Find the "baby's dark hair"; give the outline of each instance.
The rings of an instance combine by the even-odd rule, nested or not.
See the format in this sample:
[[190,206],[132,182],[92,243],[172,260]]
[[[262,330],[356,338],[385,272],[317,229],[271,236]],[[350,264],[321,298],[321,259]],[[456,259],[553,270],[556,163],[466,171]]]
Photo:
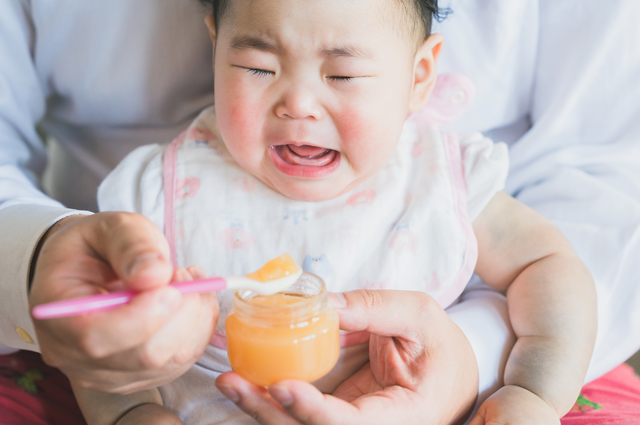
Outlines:
[[[432,21],[435,18],[438,22],[445,18],[451,11],[448,9],[440,10],[438,6],[438,0],[395,0],[401,3],[413,20],[413,28],[410,28],[411,32],[417,36],[421,42],[431,35]],[[201,3],[207,6],[212,11],[216,28],[218,28],[223,17],[229,6],[230,0],[200,0]]]

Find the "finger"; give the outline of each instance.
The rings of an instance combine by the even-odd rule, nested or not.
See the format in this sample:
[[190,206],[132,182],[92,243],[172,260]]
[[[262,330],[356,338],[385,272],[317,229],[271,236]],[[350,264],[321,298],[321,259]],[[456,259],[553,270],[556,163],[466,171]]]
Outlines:
[[283,406],[289,414],[304,424],[313,425],[340,424],[366,424],[413,423],[416,418],[415,393],[397,386],[390,387],[382,391],[366,395],[350,403],[334,396],[323,394],[311,384],[305,382],[293,380],[288,380],[277,383],[269,388],[270,395]]
[[[178,290],[171,286],[142,292],[133,297],[129,303],[107,311],[97,312],[80,316],[51,320],[51,326],[55,326],[59,340],[80,348],[82,352],[92,359],[98,359],[141,346],[169,321],[181,305],[182,297]],[[59,321],[56,327],[55,321]]]
[[[330,302],[338,311],[341,329],[349,331],[367,331],[375,335],[413,339],[429,327],[436,326],[442,316],[447,314],[431,296],[421,292],[385,290],[370,290],[362,289],[340,293],[330,293]],[[408,326],[408,324],[424,324],[424,326]]]
[[484,419],[480,414],[476,414],[473,418],[468,424],[469,425],[484,425],[485,423]]
[[183,268],[177,268],[173,270],[173,272],[171,280],[172,283],[177,282],[182,282],[190,280],[192,280],[191,274],[185,269]]
[[[199,295],[200,306],[199,313],[192,331],[188,333],[188,337],[183,344],[181,344],[171,359],[178,364],[182,364],[195,361],[203,354],[212,337],[218,318],[218,304],[214,293],[204,293]],[[201,266],[190,266],[184,271],[184,275],[177,276],[181,281],[197,279],[202,279],[207,276]]]
[[187,272],[191,275],[191,280],[199,279],[203,279],[206,278],[206,274],[204,270],[201,266],[191,266],[187,268]]
[[371,363],[367,362],[354,374],[343,382],[333,391],[332,395],[338,398],[351,403],[357,399],[367,394],[373,393],[385,389],[376,380],[371,367]]
[[[134,370],[156,369],[160,368],[171,359],[177,364],[193,363],[202,353],[210,340],[215,324],[214,315],[217,320],[217,304],[212,294],[194,294],[182,297],[180,306],[171,315],[161,328],[141,342],[141,346],[136,347],[120,356],[115,354],[125,348],[121,345],[113,348],[112,356],[103,362],[94,360],[94,364],[99,364],[121,370]],[[173,282],[180,282],[192,279],[192,274],[187,270],[180,268],[173,271]],[[199,276],[201,272],[197,269],[192,270]]]
[[172,275],[172,267],[169,261],[169,247],[165,237],[155,224],[142,215],[122,212],[106,212],[94,215],[91,224],[83,227],[83,235],[88,245],[98,256],[109,264],[117,275],[123,280],[128,288],[135,290],[147,289],[168,284]]
[[180,364],[189,362],[193,362],[201,356],[210,342],[216,326],[219,312],[218,305],[215,294],[209,293],[198,295],[200,304],[200,313],[193,326],[193,330],[185,341],[182,347],[179,348],[172,357],[173,361]]
[[[116,367],[121,370],[133,370],[156,369],[160,368],[170,360],[178,351],[183,350],[186,342],[190,340],[191,336],[202,325],[207,329],[211,328],[207,324],[199,321],[203,304],[202,298],[198,293],[193,295],[183,296],[179,308],[173,312],[168,321],[156,332],[148,338],[143,345],[129,353],[126,362],[111,363],[111,367]],[[172,282],[182,282],[192,279],[191,273],[184,269],[178,268],[173,271]],[[194,359],[193,352],[178,363],[186,363]]]
[[247,381],[235,372],[227,372],[219,376],[216,380],[215,384],[222,394],[234,402],[243,411],[253,417],[256,421],[262,425],[300,425],[300,422],[291,417],[269,394],[264,388],[257,387]]
[[[143,368],[159,368],[171,359],[190,339],[192,334],[198,326],[202,325],[198,320],[203,303],[199,294],[183,296],[180,308],[176,310],[168,322],[154,334],[147,341],[138,351],[131,366]],[[189,361],[193,357],[192,355],[182,361],[182,363]],[[205,324],[208,329],[210,327]]]
[[280,403],[289,414],[303,424],[313,425],[320,424],[351,424],[364,423],[357,420],[359,415],[358,409],[351,404],[345,401],[329,395],[325,395],[312,385],[301,381],[283,381],[272,386],[268,390],[270,395],[279,403]]

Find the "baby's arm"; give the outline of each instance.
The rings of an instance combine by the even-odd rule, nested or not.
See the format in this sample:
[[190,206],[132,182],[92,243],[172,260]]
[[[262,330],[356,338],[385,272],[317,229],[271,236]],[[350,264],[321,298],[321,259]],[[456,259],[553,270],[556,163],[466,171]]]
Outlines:
[[181,425],[182,421],[171,411],[163,407],[162,398],[157,388],[125,395],[103,393],[78,387],[72,384],[73,390],[84,417],[89,425],[118,425],[139,424],[162,425]]
[[[507,361],[504,374],[505,387],[511,386],[512,395],[524,389],[534,394],[553,408],[560,418],[570,410],[578,396],[587,370],[594,344],[597,324],[595,287],[589,272],[562,234],[544,217],[505,194],[499,192],[473,223],[477,237],[479,253],[476,272],[487,284],[506,293],[510,319],[517,340]],[[513,400],[509,395],[502,400]]]

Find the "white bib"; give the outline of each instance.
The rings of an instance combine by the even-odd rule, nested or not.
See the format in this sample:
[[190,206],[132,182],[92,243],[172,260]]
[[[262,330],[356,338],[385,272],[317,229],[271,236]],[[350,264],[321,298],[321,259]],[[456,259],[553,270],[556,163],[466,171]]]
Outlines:
[[[477,243],[467,214],[466,189],[459,147],[455,136],[410,120],[406,122],[395,153],[381,171],[353,190],[337,198],[321,202],[296,201],[281,195],[242,169],[232,158],[218,134],[213,107],[202,112],[189,129],[168,146],[164,156],[165,234],[171,246],[172,260],[177,267],[202,266],[208,274],[218,276],[244,274],[258,270],[266,261],[287,252],[306,270],[321,277],[330,291],[337,292],[363,288],[423,291],[431,295],[444,307],[450,305],[462,291],[472,275],[477,258]],[[231,307],[231,294],[224,290],[219,296],[221,314],[217,331],[218,337],[224,334],[224,320]]]

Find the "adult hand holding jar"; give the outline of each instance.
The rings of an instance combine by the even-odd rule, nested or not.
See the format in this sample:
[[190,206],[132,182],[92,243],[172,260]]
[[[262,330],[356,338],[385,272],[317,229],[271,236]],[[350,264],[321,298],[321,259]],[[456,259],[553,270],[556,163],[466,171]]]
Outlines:
[[341,329],[349,331],[367,331],[371,334],[369,342],[369,362],[345,381],[330,395],[323,394],[311,384],[294,380],[280,381],[266,389],[252,385],[235,372],[223,373],[216,381],[217,387],[243,410],[264,425],[279,424],[302,424],[309,425],[332,424],[449,423],[462,422],[468,416],[477,396],[478,375],[476,361],[470,344],[462,332],[433,298],[423,293],[404,291],[355,290],[341,294],[331,294],[330,298],[339,315]]

